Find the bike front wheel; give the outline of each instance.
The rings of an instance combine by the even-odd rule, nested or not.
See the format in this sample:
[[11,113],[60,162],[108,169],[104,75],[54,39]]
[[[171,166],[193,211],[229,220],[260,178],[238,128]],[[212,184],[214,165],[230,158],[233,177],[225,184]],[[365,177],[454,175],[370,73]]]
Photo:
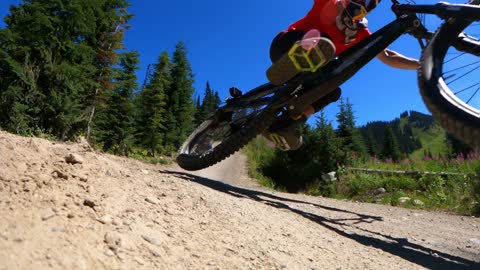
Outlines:
[[446,130],[473,147],[480,146],[480,57],[480,40],[472,35],[468,35],[469,32],[473,34],[479,29],[476,21],[467,21],[450,19],[437,30],[422,54],[421,63],[418,74],[420,92],[427,107],[435,118]]
[[202,169],[213,165],[223,160],[239,150],[259,134],[270,126],[276,115],[275,111],[267,109],[267,107],[262,108],[245,106],[232,112],[224,112],[220,109],[211,117],[200,125],[187,139],[179,149],[176,160],[180,167],[186,170],[193,171]]

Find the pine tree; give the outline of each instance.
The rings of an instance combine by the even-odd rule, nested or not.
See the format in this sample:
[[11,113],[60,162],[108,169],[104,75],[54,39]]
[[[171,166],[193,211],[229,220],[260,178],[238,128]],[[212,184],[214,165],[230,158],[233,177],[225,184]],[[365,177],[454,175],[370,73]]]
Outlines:
[[397,139],[391,127],[389,126],[388,125],[385,131],[382,156],[383,159],[387,159],[391,158],[392,160],[396,161],[400,160],[401,156],[401,154]]
[[193,130],[195,108],[193,102],[192,96],[194,92],[193,84],[194,82],[193,73],[187,58],[187,51],[183,43],[179,42],[176,46],[172,59],[171,80],[172,82],[167,92],[167,124],[166,122],[167,132],[165,144],[173,149],[177,149],[187,136],[189,132]]
[[[0,86],[0,112],[2,112],[0,123],[9,129],[24,133],[40,131],[52,133],[62,140],[78,135],[87,123],[86,105],[92,104],[92,92],[98,92],[103,86],[100,82],[108,82],[112,81],[109,73],[102,71],[114,64],[113,57],[103,52],[116,50],[123,36],[112,33],[121,33],[129,16],[123,8],[127,6],[127,2],[122,0],[30,0],[10,9],[12,13],[5,18],[6,29],[0,29],[0,73],[2,82]],[[107,37],[112,38],[112,42],[107,42]]]
[[2,49],[1,65],[5,67],[4,74],[7,79],[0,89],[1,100],[7,101],[0,105],[6,113],[3,123],[22,133],[40,130],[53,132],[59,139],[64,139],[73,133],[76,125],[82,121],[82,94],[90,81],[87,76],[89,64],[87,60],[92,53],[85,49],[84,44],[74,42],[79,34],[73,27],[82,20],[74,16],[69,12],[73,7],[75,3],[49,0],[43,1],[27,1],[11,9],[11,14],[5,18],[7,28],[1,30],[0,45]]
[[139,66],[139,55],[137,51],[122,53],[120,60],[120,68],[117,72],[115,84],[115,90],[111,96],[107,101],[105,110],[99,110],[97,125],[99,141],[103,143],[103,147],[105,151],[109,150],[113,150],[115,154],[128,155],[133,143],[134,123],[134,118],[135,110],[133,102],[133,91],[138,88],[137,78],[135,73]]
[[196,99],[195,106],[195,118],[194,116],[195,122],[195,126],[197,126],[203,121],[200,119],[203,119],[201,107],[201,102],[199,94]]
[[95,25],[95,30],[92,35],[87,36],[87,42],[96,53],[94,64],[97,69],[96,75],[96,85],[88,90],[87,103],[89,110],[88,120],[86,128],[86,136],[89,137],[92,123],[94,119],[96,107],[103,103],[109,95],[108,91],[111,90],[111,77],[115,63],[116,65],[119,55],[118,50],[123,48],[123,42],[124,31],[129,28],[128,21],[134,16],[127,12],[126,8],[131,4],[126,0],[89,0],[83,2],[89,7],[86,12],[95,14],[94,20],[90,23]]
[[322,169],[320,170],[324,173],[336,170],[336,167],[338,155],[338,144],[332,124],[328,122],[326,118],[323,109],[317,119],[316,124],[315,131],[318,135],[318,138],[315,144],[314,152],[316,153],[316,157],[311,161],[316,164]]
[[169,56],[167,52],[162,52],[158,60],[158,63],[154,65],[154,71],[148,83],[140,94],[139,101],[139,111],[137,121],[138,144],[148,149],[150,155],[153,156],[162,151],[161,146],[165,146],[165,140],[167,132],[166,122],[168,118],[166,108],[166,90],[170,87],[171,81],[170,75],[171,69],[171,64]]
[[355,121],[353,112],[352,105],[348,100],[348,98],[345,102],[342,98],[339,105],[340,111],[337,115],[338,128],[336,132],[337,138],[339,139],[341,154],[341,163],[348,163],[352,162],[352,158],[359,157],[364,157],[366,154],[366,149],[365,144],[358,130],[355,126]]
[[367,131],[367,134],[363,136],[367,150],[368,155],[373,156],[378,156],[380,152],[378,147],[377,142],[374,138],[374,137],[372,133],[373,132]]
[[196,125],[197,125],[201,123],[207,119],[208,117],[212,115],[219,106],[221,102],[218,92],[215,91],[211,89],[209,82],[207,82],[205,92],[201,106],[198,109],[195,120]]

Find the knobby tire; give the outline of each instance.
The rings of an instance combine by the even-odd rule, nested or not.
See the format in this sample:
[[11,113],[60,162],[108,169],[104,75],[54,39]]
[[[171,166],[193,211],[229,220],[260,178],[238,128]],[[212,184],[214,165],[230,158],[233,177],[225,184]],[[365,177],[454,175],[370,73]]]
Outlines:
[[421,64],[418,71],[418,80],[421,95],[425,104],[434,117],[441,125],[445,129],[466,143],[474,147],[480,145],[480,115],[468,109],[450,96],[452,92],[448,86],[444,81],[443,74],[443,62],[448,49],[463,30],[472,22],[458,21],[457,22],[447,21],[437,30],[422,54],[421,60]]
[[[239,150],[259,134],[270,126],[276,116],[275,112],[268,110],[264,110],[250,120],[246,125],[216,146],[209,152],[199,155],[193,155],[180,152],[176,159],[180,167],[186,170],[193,171],[203,169],[213,165],[225,159]],[[195,132],[193,132],[180,149],[184,149],[197,135],[201,130],[202,125],[200,125]]]

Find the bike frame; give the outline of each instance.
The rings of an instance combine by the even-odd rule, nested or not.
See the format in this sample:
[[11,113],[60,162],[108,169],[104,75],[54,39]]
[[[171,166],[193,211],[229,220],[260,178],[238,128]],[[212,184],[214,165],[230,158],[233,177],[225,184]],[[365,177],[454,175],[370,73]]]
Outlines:
[[[480,7],[471,5],[440,3],[432,5],[422,5],[400,4],[393,0],[392,11],[396,14],[397,18],[368,37],[356,44],[334,59],[327,65],[316,72],[304,72],[282,86],[277,86],[267,83],[255,88],[241,96],[234,99],[221,109],[222,112],[231,112],[241,108],[267,105],[269,109],[278,110],[286,107],[289,115],[294,117],[301,115],[304,110],[314,102],[324,97],[336,89],[358,72],[362,68],[403,34],[408,33],[418,39],[422,47],[421,39],[430,39],[434,33],[426,30],[416,15],[417,13],[428,14],[434,14],[443,19],[448,23],[452,20],[462,20],[467,24],[469,19],[480,20]],[[463,50],[480,56],[478,42],[467,40],[463,37],[458,37],[454,44]]]

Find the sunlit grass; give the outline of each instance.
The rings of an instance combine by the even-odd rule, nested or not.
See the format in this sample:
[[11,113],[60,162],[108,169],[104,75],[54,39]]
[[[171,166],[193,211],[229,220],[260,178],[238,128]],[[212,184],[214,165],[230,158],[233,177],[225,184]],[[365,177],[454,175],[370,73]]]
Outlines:
[[[440,155],[425,156],[408,158],[397,162],[389,160],[383,160],[373,157],[366,159],[354,160],[350,167],[340,166],[337,170],[338,180],[331,182],[327,182],[317,179],[313,179],[305,184],[304,193],[314,196],[320,195],[335,198],[345,199],[384,204],[401,207],[455,212],[463,214],[480,214],[480,155],[478,150],[466,155],[458,155],[454,157],[448,157]],[[275,157],[275,151],[262,139],[258,139],[248,145],[244,150],[248,157],[249,172],[252,177],[258,179],[261,184],[271,188],[284,191],[285,189],[276,184],[275,179],[271,179],[262,175],[263,168],[273,165],[270,161]],[[385,172],[374,174],[351,170],[351,167],[378,170]],[[405,171],[410,174],[401,174]]]

